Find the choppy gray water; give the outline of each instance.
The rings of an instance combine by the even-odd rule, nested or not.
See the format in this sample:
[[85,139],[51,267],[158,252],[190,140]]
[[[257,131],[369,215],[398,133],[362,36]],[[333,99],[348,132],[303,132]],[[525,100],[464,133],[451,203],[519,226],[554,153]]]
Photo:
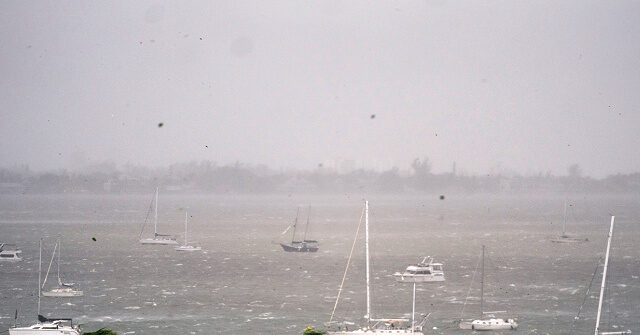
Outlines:
[[[58,235],[63,240],[62,271],[67,280],[76,282],[85,293],[83,298],[42,298],[42,315],[72,317],[88,331],[106,326],[124,334],[298,334],[308,325],[319,326],[328,321],[363,205],[360,196],[208,196],[160,194],[160,232],[183,235],[183,208],[190,208],[190,235],[204,248],[203,252],[179,253],[170,246],[139,245],[138,236],[152,196],[124,195],[0,196],[0,241],[15,243],[23,250],[24,262],[0,264],[0,332],[12,325],[15,308],[20,309],[19,324],[30,324],[35,320],[38,249],[38,238],[44,236],[47,262]],[[602,324],[640,332],[640,208],[637,197],[577,196],[571,199],[567,230],[574,235],[590,239],[588,243],[554,244],[548,240],[560,232],[564,197],[449,196],[443,201],[434,196],[413,196],[396,197],[370,196],[374,318],[406,316],[411,310],[411,285],[396,283],[391,275],[428,254],[445,264],[446,281],[442,284],[422,284],[417,289],[417,313],[431,313],[425,334],[461,334],[467,332],[453,328],[452,321],[459,318],[482,245],[486,244],[489,257],[485,290],[487,310],[508,310],[520,320],[519,333],[568,333],[598,260],[603,257],[610,214],[617,215],[608,289],[609,300]],[[277,244],[281,232],[293,221],[297,205],[312,205],[310,237],[320,241],[320,252],[313,254],[284,253]],[[359,242],[336,316],[360,324],[365,311],[363,248]],[[600,279],[599,275],[583,312],[584,318],[576,322],[576,334],[593,332]],[[465,308],[465,318],[479,314],[479,299],[471,298]],[[472,293],[478,297],[479,282],[472,284]],[[300,218],[306,221],[306,210]]]

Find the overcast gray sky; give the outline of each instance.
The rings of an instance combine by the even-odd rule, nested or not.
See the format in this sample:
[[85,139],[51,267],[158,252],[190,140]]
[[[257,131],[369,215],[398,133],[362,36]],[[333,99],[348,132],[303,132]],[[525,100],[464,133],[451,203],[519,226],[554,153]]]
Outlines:
[[158,166],[193,160],[211,160],[223,164],[239,161],[279,168],[314,168],[320,163],[334,167],[349,159],[358,167],[406,169],[415,157],[430,157],[436,172],[449,171],[453,161],[465,173],[512,171],[529,174],[548,171],[563,175],[570,164],[579,163],[587,174],[595,176],[640,171],[640,1],[406,1],[15,1],[0,1],[0,132],[0,165],[27,164],[35,170],[69,168],[103,161]]

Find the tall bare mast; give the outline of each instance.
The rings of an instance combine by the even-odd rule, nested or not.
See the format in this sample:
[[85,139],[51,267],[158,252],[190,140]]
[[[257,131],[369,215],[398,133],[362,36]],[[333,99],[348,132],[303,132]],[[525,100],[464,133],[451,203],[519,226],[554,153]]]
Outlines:
[[370,305],[370,266],[369,243],[369,212],[368,201],[365,201],[365,239],[366,261],[366,284],[367,306],[367,315],[366,313],[367,323],[368,327],[370,327],[371,320]]
[[155,206],[154,225],[154,237],[157,237],[157,232],[158,214],[158,197],[159,189],[160,188],[156,187],[155,198]]
[[295,234],[297,226],[299,211],[300,208],[298,207],[297,209],[296,216],[293,227],[292,238],[292,246],[295,239]]
[[565,198],[564,209],[564,219],[562,229],[562,236],[564,237],[566,235],[566,231],[567,213],[567,201]]
[[310,217],[310,210],[311,206],[308,207],[308,212],[307,221],[305,227],[305,229],[303,237],[303,242],[307,240],[306,239],[309,223]]
[[188,213],[185,209],[185,233],[184,242],[184,246],[187,246],[187,227],[188,217]]
[[483,244],[482,249],[482,262],[481,281],[481,311],[480,318],[481,320],[484,316],[483,302],[484,284],[484,263],[485,251],[485,247]]
[[40,303],[41,293],[41,289],[40,284],[41,280],[42,260],[42,238],[40,238],[39,245],[39,262],[38,281],[38,301],[37,314],[40,315],[40,309],[41,301]]
[[605,260],[602,279],[600,291],[598,308],[595,329],[595,335],[599,335],[599,328],[601,315],[601,311],[603,302],[603,297],[605,288],[608,265],[609,256],[614,224],[615,215],[611,217],[610,230],[608,235],[607,250],[606,248]]

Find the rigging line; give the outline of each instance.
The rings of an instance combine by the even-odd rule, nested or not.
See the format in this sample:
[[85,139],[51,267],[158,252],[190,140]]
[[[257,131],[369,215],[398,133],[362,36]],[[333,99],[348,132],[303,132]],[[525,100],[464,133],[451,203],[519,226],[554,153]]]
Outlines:
[[601,257],[596,264],[596,267],[594,271],[588,286],[582,303],[579,308],[577,315],[574,319],[571,326],[569,334],[572,334],[575,327],[576,322],[580,317],[580,315],[588,297],[594,280],[596,276],[598,270],[600,266],[600,261],[601,263],[602,259]]
[[153,196],[149,207],[144,221],[142,226],[141,231],[139,235],[139,239],[143,238],[142,237],[143,232],[149,217],[151,213],[154,201],[154,200]]
[[330,318],[329,322],[332,322],[339,300],[347,274],[351,260],[353,252],[354,251],[357,240],[364,215],[365,209],[363,208],[359,222],[349,255],[346,266],[343,276],[336,299]]
[[462,319],[464,311],[468,301],[470,292],[479,266],[480,265],[481,257],[479,257],[470,283],[463,307],[459,318]]

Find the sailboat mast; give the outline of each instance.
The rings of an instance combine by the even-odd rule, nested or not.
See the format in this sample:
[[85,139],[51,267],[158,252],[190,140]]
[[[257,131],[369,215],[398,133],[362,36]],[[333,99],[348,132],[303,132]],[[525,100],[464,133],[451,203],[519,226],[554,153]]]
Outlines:
[[595,335],[599,335],[599,327],[601,315],[601,311],[603,302],[603,298],[605,287],[608,264],[610,248],[612,238],[614,223],[615,216],[611,216],[610,230],[608,235],[608,239],[604,266],[601,286],[600,291],[598,308],[595,329]]
[[186,248],[187,244],[187,225],[188,217],[188,213],[185,209],[185,232],[184,245]]
[[295,234],[297,226],[299,211],[299,206],[297,209],[296,216],[293,227],[292,238],[292,246],[295,239]]
[[39,262],[38,281],[38,300],[37,311],[38,317],[40,314],[40,309],[41,301],[40,303],[41,293],[41,289],[40,284],[41,280],[42,260],[42,238],[40,238],[39,245]]
[[308,208],[308,215],[306,224],[303,238],[303,241],[306,241],[306,238],[309,224],[310,216],[310,205]]
[[62,284],[60,276],[60,266],[61,248],[61,242],[59,238],[58,240],[58,254],[57,271],[58,285],[61,286],[62,286]]
[[368,201],[365,201],[365,239],[366,261],[366,284],[367,306],[367,315],[366,313],[368,327],[370,327],[371,318],[370,307],[370,266],[369,243],[369,212]]
[[565,236],[566,229],[567,215],[567,200],[565,200],[564,207],[564,218],[562,230],[562,236]]
[[154,225],[154,237],[157,237],[157,231],[158,213],[158,195],[159,189],[160,188],[156,187],[155,198],[155,206]]
[[481,320],[484,316],[483,305],[484,282],[484,263],[485,251],[485,247],[483,244],[482,249],[482,262],[481,281],[481,313],[480,318]]
[[413,289],[412,308],[412,312],[411,329],[412,327],[411,333],[414,334],[415,328],[415,302],[416,288],[416,284],[414,281],[413,285]]

